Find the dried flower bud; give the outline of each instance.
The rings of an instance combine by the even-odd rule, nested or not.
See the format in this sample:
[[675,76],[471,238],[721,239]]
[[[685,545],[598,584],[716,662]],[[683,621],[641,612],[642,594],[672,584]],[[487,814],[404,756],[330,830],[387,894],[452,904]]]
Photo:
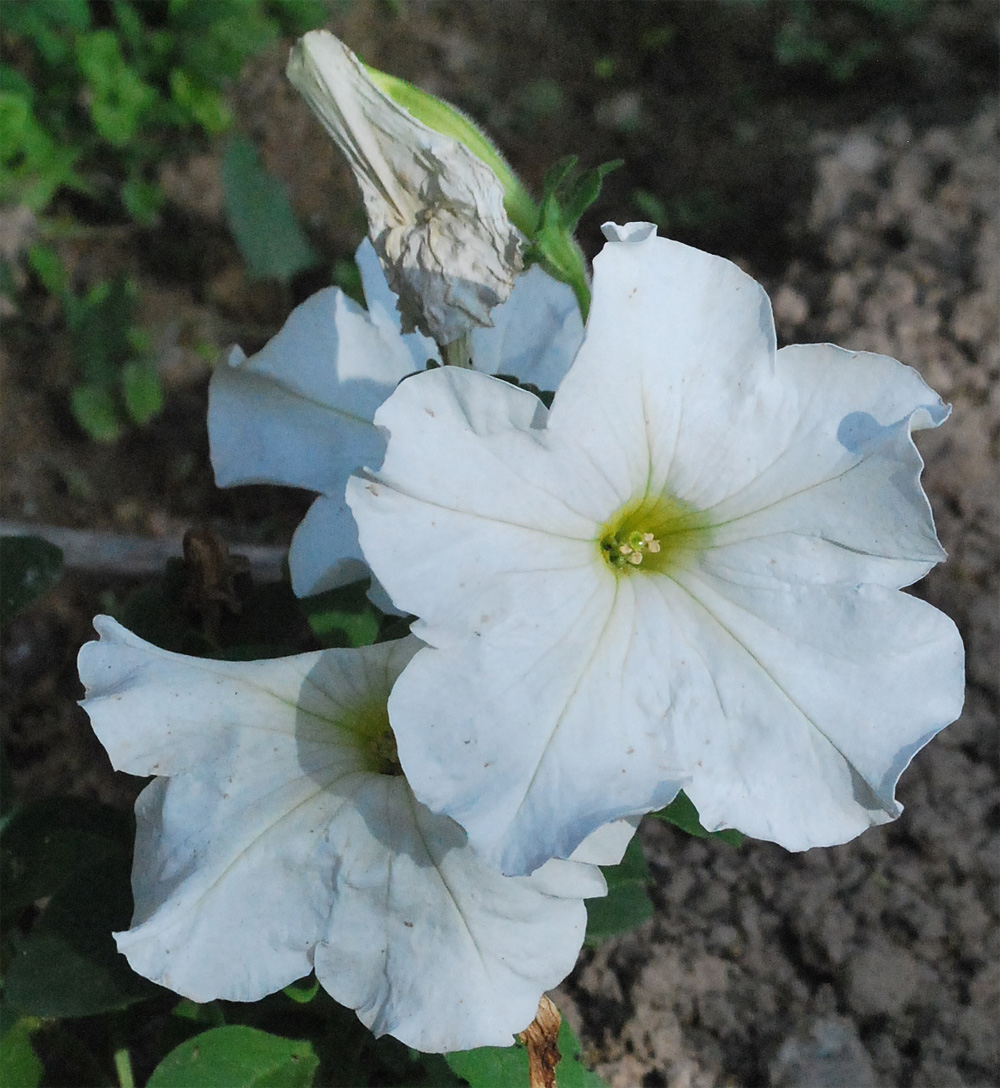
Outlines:
[[490,326],[490,309],[507,299],[521,265],[520,238],[504,211],[504,189],[494,172],[462,143],[422,124],[375,85],[358,58],[328,31],[312,31],[292,49],[286,73],[348,159],[360,187],[368,216],[370,236],[381,260],[391,289],[397,294],[405,332],[418,328],[443,345],[460,339],[476,325]]

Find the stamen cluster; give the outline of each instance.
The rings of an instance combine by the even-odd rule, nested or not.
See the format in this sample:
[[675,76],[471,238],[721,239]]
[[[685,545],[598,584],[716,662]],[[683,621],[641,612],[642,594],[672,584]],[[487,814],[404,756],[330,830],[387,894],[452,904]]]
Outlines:
[[611,566],[620,569],[627,565],[638,566],[642,564],[644,553],[657,554],[660,550],[660,545],[653,533],[633,530],[622,541],[620,533],[602,540],[601,547],[605,558]]

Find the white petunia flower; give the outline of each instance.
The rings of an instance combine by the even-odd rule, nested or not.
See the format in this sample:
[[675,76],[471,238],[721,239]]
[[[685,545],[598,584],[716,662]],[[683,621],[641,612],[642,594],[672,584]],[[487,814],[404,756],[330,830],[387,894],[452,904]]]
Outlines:
[[953,622],[929,605],[900,591],[944,557],[918,477],[923,466],[910,432],[942,423],[949,411],[914,371],[889,358],[817,344],[776,349],[770,305],[762,288],[730,262],[657,237],[648,223],[605,228],[610,240],[595,263],[593,303],[584,342],[548,413],[533,397],[482,375],[449,368],[407,380],[375,414],[390,436],[382,471],[347,486],[365,556],[397,606],[421,617],[413,629],[425,643],[398,680],[388,704],[403,766],[419,799],[465,826],[474,845],[507,873],[529,872],[549,857],[566,857],[589,832],[611,818],[661,807],[683,786],[709,829],[732,827],[796,850],[838,843],[899,815],[894,785],[916,751],[961,711],[963,651]]
[[520,237],[504,211],[504,189],[496,174],[462,143],[421,123],[376,86],[357,57],[328,31],[308,32],[292,50],[286,73],[346,157],[360,186],[369,222],[369,232],[399,303],[407,332],[417,327],[443,345],[456,341],[477,326],[491,325],[490,310],[508,297],[521,264]]
[[[329,650],[269,661],[229,662],[186,657],[151,646],[105,616],[94,620],[101,639],[83,646],[78,664],[88,693],[83,705],[116,768],[138,775],[157,775],[136,801],[137,837],[132,881],[136,905],[131,928],[115,938],[136,972],[200,1003],[218,998],[252,1002],[314,971],[322,986],[378,1035],[387,1033],[426,1052],[508,1044],[533,1018],[541,993],[559,982],[574,967],[587,920],[582,898],[606,893],[601,870],[582,861],[553,862],[529,877],[505,878],[473,853],[461,828],[448,817],[434,815],[416,801],[398,766],[386,710],[388,690],[419,644],[412,638],[354,650]],[[632,829],[610,826],[582,848],[580,857],[607,864],[619,861]]]
[[[364,310],[337,288],[322,289],[295,309],[277,335],[249,360],[238,347],[231,351],[227,365],[218,366],[210,382],[208,424],[212,462],[219,487],[268,482],[306,488],[320,493],[293,538],[289,559],[293,588],[299,596],[317,593],[364,577],[368,572],[358,543],[356,526],[343,498],[348,477],[365,465],[381,462],[386,440],[372,421],[376,410],[403,377],[441,359],[435,343],[418,333],[402,335],[394,301],[370,242],[365,241],[356,252],[368,308]],[[508,374],[542,389],[555,390],[582,340],[582,323],[572,290],[535,266],[519,277],[511,297],[493,311],[494,326],[472,332],[472,358],[478,369]]]

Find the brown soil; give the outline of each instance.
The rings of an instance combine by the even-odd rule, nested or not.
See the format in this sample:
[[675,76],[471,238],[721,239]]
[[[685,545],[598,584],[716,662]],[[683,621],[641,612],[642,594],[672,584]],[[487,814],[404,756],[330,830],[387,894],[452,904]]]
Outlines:
[[[618,156],[628,160],[583,224],[582,243],[593,254],[603,219],[639,219],[635,190],[653,191],[672,214],[669,233],[739,260],[771,290],[781,342],[823,341],[890,354],[914,366],[955,408],[946,426],[918,437],[927,463],[925,481],[950,560],[915,588],[959,623],[969,651],[967,711],[917,758],[901,782],[902,819],[842,847],[792,856],[768,844],[748,843],[740,851],[688,839],[662,825],[644,827],[657,915],[639,930],[588,954],[557,996],[601,1073],[615,1086],[970,1086],[1000,1084],[1000,933],[997,896],[1000,865],[1000,196],[995,54],[997,8],[993,0],[932,3],[924,20],[888,43],[878,63],[845,89],[766,64],[768,42],[784,7],[703,3],[428,3],[404,0],[396,17],[385,4],[357,2],[330,25],[368,60],[450,98],[486,125],[531,186],[560,155],[576,151],[588,166]],[[338,156],[282,77],[281,50],[250,65],[233,96],[240,122],[290,189],[296,209],[328,265],[282,289],[248,282],[222,215],[218,148],[163,168],[171,205],[157,230],[97,224],[62,248],[82,284],[126,269],[137,278],[168,396],[164,416],[109,448],[87,441],[76,429],[64,404],[72,376],[66,339],[51,306],[30,287],[5,325],[2,468],[4,517],[157,536],[206,519],[241,541],[286,541],[309,497],[264,487],[220,492],[213,487],[204,428],[207,354],[235,340],[253,351],[278,327],[292,305],[326,282],[333,259],[350,255],[364,228],[357,199]],[[129,804],[134,781],[111,773],[78,708],[74,659],[94,613],[128,593],[128,581],[75,574],[17,621],[4,644],[3,726],[18,789],[24,798],[71,792]],[[8,253],[32,237],[31,217],[3,212],[0,245]],[[594,78],[597,58],[614,59],[612,79]]]

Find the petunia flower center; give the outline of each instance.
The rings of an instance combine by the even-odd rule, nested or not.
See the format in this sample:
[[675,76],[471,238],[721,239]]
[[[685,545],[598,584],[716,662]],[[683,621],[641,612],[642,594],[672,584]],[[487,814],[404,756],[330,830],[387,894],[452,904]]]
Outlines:
[[610,568],[620,575],[632,572],[669,573],[692,558],[708,545],[710,528],[707,516],[681,500],[666,493],[660,495],[644,496],[632,500],[618,511],[602,526],[598,537],[601,556]]
[[403,774],[397,752],[396,740],[390,725],[386,703],[383,699],[362,705],[336,723],[338,727],[349,734],[362,759],[365,769],[373,773],[399,777]]

